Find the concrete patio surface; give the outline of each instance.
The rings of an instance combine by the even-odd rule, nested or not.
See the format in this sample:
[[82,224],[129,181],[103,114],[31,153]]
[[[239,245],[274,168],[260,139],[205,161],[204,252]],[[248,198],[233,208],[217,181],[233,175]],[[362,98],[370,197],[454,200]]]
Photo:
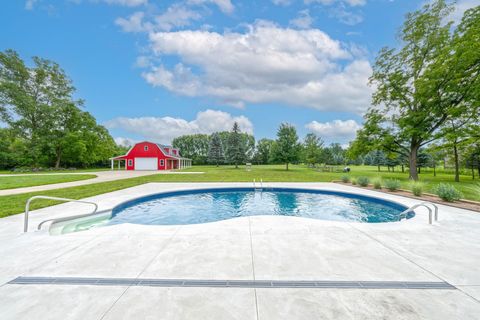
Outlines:
[[[480,319],[480,213],[440,205],[439,221],[429,226],[427,210],[418,209],[414,218],[405,221],[386,223],[349,223],[280,216],[264,216],[244,217],[204,224],[173,226],[153,226],[125,224],[94,228],[86,231],[51,237],[46,230],[34,231],[42,220],[88,212],[89,207],[81,204],[67,203],[31,212],[30,231],[22,234],[23,214],[0,219],[0,319],[305,319]],[[162,287],[117,285],[45,284],[7,284],[18,276],[31,277],[55,277],[136,279],[259,280],[386,281],[447,282],[455,289],[376,289],[308,288]],[[90,198],[99,204],[99,210],[110,209],[124,201],[146,195],[166,191],[218,187],[252,187],[244,183],[151,183]],[[407,206],[417,204],[417,200],[331,183],[267,183],[267,187],[293,187],[335,190],[374,196],[396,201]]]

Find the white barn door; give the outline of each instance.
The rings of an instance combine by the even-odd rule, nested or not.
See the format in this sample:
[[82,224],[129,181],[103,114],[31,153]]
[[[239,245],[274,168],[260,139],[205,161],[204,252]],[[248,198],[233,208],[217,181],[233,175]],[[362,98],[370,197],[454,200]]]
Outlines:
[[134,165],[135,170],[158,170],[157,162],[157,158],[135,158],[135,167]]

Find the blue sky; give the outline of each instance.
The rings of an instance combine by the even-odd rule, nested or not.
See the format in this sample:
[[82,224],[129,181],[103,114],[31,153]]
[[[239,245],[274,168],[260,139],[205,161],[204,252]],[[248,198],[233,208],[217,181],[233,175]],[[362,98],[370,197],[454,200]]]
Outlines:
[[[309,132],[316,132],[328,142],[347,143],[361,125],[363,112],[369,107],[372,88],[366,85],[376,53],[381,47],[397,45],[395,36],[406,12],[419,8],[425,1],[375,0],[267,0],[263,1],[203,0],[168,1],[145,0],[17,0],[2,2],[0,13],[0,50],[13,49],[30,62],[29,58],[36,55],[58,62],[72,79],[78,91],[76,95],[86,100],[85,109],[95,116],[119,142],[145,140],[167,143],[175,136],[194,133],[208,133],[229,128],[237,120],[243,130],[254,134],[257,139],[264,137],[274,138],[279,123],[289,122],[295,125],[301,138]],[[457,19],[466,8],[480,4],[480,0],[460,0],[452,18]]]

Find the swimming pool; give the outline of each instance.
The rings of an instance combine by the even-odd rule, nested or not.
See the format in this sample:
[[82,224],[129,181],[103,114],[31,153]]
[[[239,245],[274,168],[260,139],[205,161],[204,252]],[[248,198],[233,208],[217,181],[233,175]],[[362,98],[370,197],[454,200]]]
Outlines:
[[[176,225],[195,224],[211,222],[246,216],[269,215],[291,216],[324,220],[370,223],[390,222],[399,220],[399,214],[408,208],[397,203],[381,199],[360,195],[325,190],[303,189],[272,188],[256,191],[251,188],[229,188],[227,189],[211,189],[180,191],[157,194],[140,198],[126,202],[114,208],[110,214],[91,218],[69,223],[62,223],[62,233],[82,230],[101,225],[114,225],[127,223],[149,225]],[[407,219],[414,216],[413,212],[408,214]]]

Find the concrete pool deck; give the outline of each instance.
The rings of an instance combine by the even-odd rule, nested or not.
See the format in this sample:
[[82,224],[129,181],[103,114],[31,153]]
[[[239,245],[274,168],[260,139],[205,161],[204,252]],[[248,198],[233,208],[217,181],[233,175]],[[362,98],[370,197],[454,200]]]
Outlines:
[[[418,209],[414,218],[406,221],[374,224],[325,221],[293,217],[273,216],[244,217],[204,224],[173,226],[116,225],[53,237],[45,231],[34,232],[38,223],[46,219],[88,212],[89,207],[81,204],[68,203],[31,212],[30,233],[22,234],[23,214],[0,219],[0,319],[222,319],[478,319],[480,315],[480,213],[440,205],[439,221],[429,226],[427,210]],[[252,283],[256,280],[289,281],[373,281],[434,283],[443,282],[453,285],[455,289],[284,288],[224,287],[139,286],[116,283],[109,285],[79,284],[74,282],[88,278],[118,279],[243,280]],[[89,198],[98,203],[100,210],[109,209],[124,201],[144,195],[166,191],[218,187],[252,187],[250,183],[151,183]],[[267,187],[290,187],[324,189],[364,194],[396,201],[407,206],[417,204],[417,200],[331,183],[266,183]],[[7,284],[19,276],[28,277],[74,277],[67,284]]]

